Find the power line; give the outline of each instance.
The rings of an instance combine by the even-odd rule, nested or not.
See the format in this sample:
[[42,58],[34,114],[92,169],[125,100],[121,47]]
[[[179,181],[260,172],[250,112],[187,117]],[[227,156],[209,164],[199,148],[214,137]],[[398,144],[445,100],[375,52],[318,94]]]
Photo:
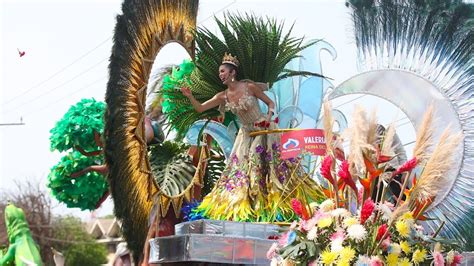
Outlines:
[[[20,97],[24,95],[33,89],[41,85],[50,80],[54,77],[92,52],[101,46],[113,37],[111,36],[92,49],[59,71],[54,74],[46,80],[40,83],[26,91],[20,94],[4,103],[7,104]],[[87,72],[97,65],[97,64],[92,67],[64,83],[49,90],[37,97],[31,101],[24,103],[5,111],[5,113],[9,113],[27,104],[34,102],[38,99],[47,94],[57,89],[74,80],[78,77]],[[201,24],[214,16],[237,2],[237,0],[235,0],[230,3],[216,11],[210,16],[197,23]],[[106,59],[105,57],[100,63]],[[53,104],[58,102],[56,100]],[[45,109],[44,107],[39,110]],[[30,112],[26,114],[30,114]]]
[[30,101],[25,102],[10,109],[5,111],[4,113],[9,113],[20,108],[25,105],[28,104],[32,103],[36,101],[45,95],[50,93],[67,84],[81,76],[88,72],[99,65],[103,62],[109,58],[107,57],[98,62],[84,71],[75,76],[67,81],[41,94],[34,99]]
[[80,91],[90,87],[95,84],[105,79],[106,79],[107,76],[104,76],[100,78],[91,83],[76,90],[60,98],[53,102],[51,102],[39,108],[35,109],[31,110],[33,111],[28,112],[24,115],[25,117],[32,113],[39,113],[46,109],[50,108],[51,107],[57,103],[74,94]]
[[233,1],[220,9],[215,12],[210,16],[209,16],[206,18],[202,20],[197,23],[199,25],[211,18],[215,16],[218,12],[219,13],[225,9],[226,9],[237,2],[237,0],[235,0]]
[[3,103],[5,105],[4,106],[15,100],[20,97],[26,94],[32,90],[40,86],[53,78],[59,74],[63,72],[71,66],[73,65],[97,49],[108,41],[113,37],[111,36],[105,40],[100,43],[96,46],[84,54],[79,57],[69,64],[62,68],[58,71],[45,80],[37,84],[23,92],[17,95]]

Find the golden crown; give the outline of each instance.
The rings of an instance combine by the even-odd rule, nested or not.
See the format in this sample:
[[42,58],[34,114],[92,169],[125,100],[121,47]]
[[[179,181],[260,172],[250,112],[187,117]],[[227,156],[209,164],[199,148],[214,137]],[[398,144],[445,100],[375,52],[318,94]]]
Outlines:
[[235,57],[230,54],[226,53],[225,53],[223,57],[222,64],[229,64],[233,65],[237,67],[239,66],[239,61],[235,55]]

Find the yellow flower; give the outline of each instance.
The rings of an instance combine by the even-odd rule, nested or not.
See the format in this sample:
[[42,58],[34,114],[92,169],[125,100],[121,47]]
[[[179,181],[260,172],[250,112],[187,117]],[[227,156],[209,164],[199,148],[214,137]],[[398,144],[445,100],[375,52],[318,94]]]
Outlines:
[[411,220],[415,219],[414,218],[411,212],[406,212],[406,213],[402,215],[401,219],[403,219],[407,221]]
[[348,227],[355,224],[359,223],[357,219],[353,217],[349,217],[349,218],[344,219],[343,224],[346,227]]
[[399,264],[397,265],[402,266],[410,266],[412,265],[408,259],[409,258],[404,258],[399,260]]
[[336,264],[336,266],[350,266],[350,262],[348,261],[339,259]]
[[329,265],[335,261],[338,255],[336,252],[332,252],[329,250],[325,250],[321,255],[321,260],[325,265]]
[[422,249],[418,249],[413,253],[412,260],[415,264],[419,264],[419,263],[424,261],[426,257],[426,250]]
[[323,218],[318,221],[318,227],[320,228],[324,228],[330,226],[332,223],[332,217],[326,217],[328,218]]
[[340,252],[339,254],[340,258],[339,260],[341,261],[348,262],[348,263],[354,258],[356,253],[355,250],[350,247],[344,247]]
[[410,246],[407,241],[401,241],[400,243],[400,247],[402,251],[406,254],[409,254],[411,251]]
[[408,224],[403,220],[400,220],[396,222],[396,228],[400,235],[401,236],[405,238],[409,236],[410,229]]
[[397,266],[398,264],[398,254],[397,254],[392,253],[390,254],[386,257],[387,266]]

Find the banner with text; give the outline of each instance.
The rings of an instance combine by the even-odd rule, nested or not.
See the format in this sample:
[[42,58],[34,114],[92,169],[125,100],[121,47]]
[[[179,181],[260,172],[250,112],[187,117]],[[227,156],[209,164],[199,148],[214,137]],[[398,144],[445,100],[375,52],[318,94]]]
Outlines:
[[321,129],[305,129],[301,130],[297,130],[283,133],[281,139],[281,158],[284,159],[293,158],[297,157],[300,153],[304,151],[312,153],[315,155],[323,156],[326,152],[326,145],[324,135],[324,131]]

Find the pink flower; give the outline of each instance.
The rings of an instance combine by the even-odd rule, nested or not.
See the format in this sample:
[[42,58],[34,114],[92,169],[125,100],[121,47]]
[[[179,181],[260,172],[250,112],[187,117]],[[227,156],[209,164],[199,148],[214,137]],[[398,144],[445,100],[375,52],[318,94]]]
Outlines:
[[334,181],[331,170],[333,162],[333,158],[329,155],[327,155],[323,160],[321,164],[320,171],[322,176],[328,180],[331,185],[335,184],[334,183]]
[[360,218],[361,224],[364,224],[366,220],[370,217],[372,213],[375,208],[375,205],[371,198],[368,198],[364,203],[361,210]]
[[383,249],[383,250],[387,250],[389,247],[391,243],[391,239],[389,235],[388,237],[383,240],[381,244]]
[[377,256],[372,256],[370,259],[370,264],[368,265],[373,266],[383,266],[383,261]]
[[290,231],[285,231],[287,232],[284,232],[278,240],[278,244],[283,247],[286,246],[288,239],[288,232]]
[[315,217],[312,217],[312,218],[308,220],[302,221],[301,225],[302,229],[306,231],[310,231],[317,223],[317,221]]
[[268,250],[266,254],[267,258],[268,259],[272,259],[275,255],[276,257],[276,251],[278,247],[278,243],[273,243],[269,250]]
[[340,168],[338,172],[338,176],[342,179],[344,183],[350,187],[357,193],[358,190],[357,189],[354,180],[353,180],[349,170],[349,164],[346,159],[342,163]]
[[416,158],[416,157],[413,158],[407,161],[394,172],[393,172],[392,176],[394,176],[404,172],[408,172],[415,168],[418,162]]
[[435,250],[432,254],[434,263],[434,266],[443,266],[445,265],[445,261],[443,256],[440,252],[436,251]]
[[385,237],[385,238],[389,236],[389,234],[386,235],[384,234],[387,234],[386,233],[388,229],[388,228],[387,224],[382,224],[378,229],[377,235],[376,238],[377,241],[380,241],[384,235],[386,236]]
[[341,242],[345,239],[345,235],[344,230],[340,229],[341,230],[338,230],[330,236],[330,240],[333,241],[341,241]]

